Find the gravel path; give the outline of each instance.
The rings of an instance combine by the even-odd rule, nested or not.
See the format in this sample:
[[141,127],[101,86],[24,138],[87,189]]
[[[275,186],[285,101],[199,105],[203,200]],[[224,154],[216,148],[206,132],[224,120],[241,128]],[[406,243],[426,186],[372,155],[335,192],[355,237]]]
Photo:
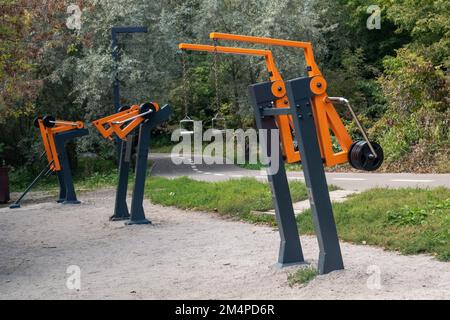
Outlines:
[[[289,287],[286,276],[296,268],[277,269],[273,266],[276,260],[279,242],[278,233],[271,228],[227,220],[204,213],[155,206],[146,201],[145,210],[154,225],[125,227],[123,222],[108,222],[113,205],[113,193],[110,189],[96,192],[81,194],[82,206],[64,206],[51,202],[28,204],[18,210],[0,209],[0,299],[86,299],[90,298],[145,299],[371,299],[450,299],[450,264],[437,261],[429,256],[404,256],[372,247],[341,243],[346,269],[316,278],[305,286]],[[81,290],[70,290],[66,287],[67,269],[71,264],[81,267]],[[305,258],[315,264],[318,253],[315,237],[302,236]],[[376,282],[378,271],[381,287]]]

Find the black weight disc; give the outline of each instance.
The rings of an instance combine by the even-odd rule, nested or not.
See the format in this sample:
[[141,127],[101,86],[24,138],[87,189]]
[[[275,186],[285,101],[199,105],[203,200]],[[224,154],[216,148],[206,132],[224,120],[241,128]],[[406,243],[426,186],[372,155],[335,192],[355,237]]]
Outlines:
[[118,111],[120,112],[130,109],[130,106],[126,105],[122,106],[121,106]]
[[36,128],[39,128],[39,120],[43,119],[41,118],[43,117],[39,116],[35,118],[33,123]]
[[43,123],[45,127],[52,128],[55,126],[54,120],[55,122],[56,120],[53,116],[47,115],[43,118]]
[[150,103],[145,103],[140,106],[140,112],[141,114],[146,112],[150,110],[154,110],[153,111],[152,113],[149,113],[143,116],[145,119],[149,119],[151,118],[153,114],[157,112],[157,108],[154,104]]
[[368,171],[372,171],[376,170],[380,167],[383,162],[384,158],[384,153],[382,148],[379,144],[375,142],[371,142],[375,152],[376,152],[377,156],[373,155],[367,142],[365,141],[357,141],[352,144],[349,151],[348,156],[349,163],[356,169],[361,170]]

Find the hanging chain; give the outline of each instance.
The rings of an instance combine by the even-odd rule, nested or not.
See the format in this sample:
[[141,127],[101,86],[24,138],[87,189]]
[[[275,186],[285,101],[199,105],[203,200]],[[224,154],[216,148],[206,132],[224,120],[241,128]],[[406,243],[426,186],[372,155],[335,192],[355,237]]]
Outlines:
[[185,117],[189,116],[188,115],[188,80],[186,67],[187,61],[186,63],[187,56],[186,58],[186,53],[183,49],[182,51],[182,62],[183,90],[183,100],[185,112]]
[[215,86],[215,102],[217,110],[217,112],[220,112],[220,101],[219,80],[218,57],[217,44],[217,39],[214,39],[214,66]]

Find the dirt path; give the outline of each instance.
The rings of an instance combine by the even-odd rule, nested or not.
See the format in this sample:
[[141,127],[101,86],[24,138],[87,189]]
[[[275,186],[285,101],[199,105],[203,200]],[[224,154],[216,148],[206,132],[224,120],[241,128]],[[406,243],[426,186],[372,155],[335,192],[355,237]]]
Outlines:
[[[371,247],[342,244],[346,270],[318,277],[306,286],[290,288],[287,282],[287,274],[295,269],[277,269],[272,266],[276,260],[279,241],[278,233],[271,228],[230,221],[199,212],[188,212],[172,208],[165,208],[145,203],[145,210],[154,225],[126,227],[120,222],[108,222],[114,200],[112,190],[80,195],[83,204],[78,206],[64,206],[54,203],[29,204],[18,210],[0,209],[0,299],[85,299],[89,298],[160,299],[242,299],[351,299],[355,298],[450,299],[450,263],[439,262],[428,256],[403,256]],[[67,268],[71,265],[78,265],[81,269],[81,291],[68,290],[66,286]],[[306,236],[301,238],[306,259],[315,263],[318,252],[315,238]],[[367,269],[380,272],[382,289],[366,285],[377,276],[367,274]]]

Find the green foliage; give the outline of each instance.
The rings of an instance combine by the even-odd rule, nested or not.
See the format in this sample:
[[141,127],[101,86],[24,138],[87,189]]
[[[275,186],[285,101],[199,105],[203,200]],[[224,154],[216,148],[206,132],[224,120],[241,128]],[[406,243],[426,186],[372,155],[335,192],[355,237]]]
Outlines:
[[[281,0],[222,1],[198,0],[157,2],[141,0],[95,1],[78,1],[83,10],[81,32],[75,32],[65,27],[66,7],[69,2],[56,0],[42,2],[34,0],[3,0],[1,9],[2,23],[0,27],[0,121],[2,128],[0,143],[4,144],[4,157],[9,166],[29,165],[36,161],[35,151],[40,150],[38,134],[31,124],[34,116],[50,113],[63,119],[91,121],[112,113],[112,83],[116,75],[111,57],[110,29],[114,26],[140,25],[150,27],[147,34],[119,35],[120,60],[117,66],[122,90],[122,104],[131,104],[149,100],[172,104],[174,112],[170,125],[158,132],[166,135],[184,115],[183,85],[181,61],[177,45],[181,42],[208,43],[208,32],[217,31],[300,40],[312,42],[316,59],[326,78],[330,95],[344,96],[352,102],[372,138],[378,140],[386,150],[387,169],[395,170],[449,171],[450,152],[448,126],[449,112],[448,75],[450,46],[449,33],[449,2],[444,0],[423,0],[376,1],[381,8],[381,30],[366,29],[368,0],[333,0],[329,1]],[[247,98],[247,85],[268,79],[264,61],[256,57],[219,55],[220,109],[213,103],[215,94],[211,54],[188,54],[189,84],[188,100],[189,114],[196,119],[208,121],[220,110],[226,116],[229,127],[254,127],[253,112]],[[272,47],[277,65],[285,79],[304,75],[304,60],[301,52],[295,49]],[[113,156],[111,145],[94,132],[77,143],[77,150],[97,153],[106,159]],[[358,133],[347,110],[337,107],[351,134],[358,139]],[[260,45],[239,44],[250,47],[265,47]]]
[[[448,122],[450,115],[450,109],[448,101],[448,90],[446,82],[446,77],[442,70],[435,68],[428,59],[408,49],[399,49],[395,57],[388,57],[384,60],[385,70],[385,75],[378,79],[388,103],[388,110],[385,117],[372,129],[374,135],[378,136],[381,143],[385,148],[386,159],[388,163],[402,162],[404,168],[414,170],[418,167],[434,167],[440,156],[449,159],[450,141],[450,134]],[[430,153],[438,156],[430,158]]]
[[[354,196],[345,202],[333,204],[334,214],[340,239],[360,244],[378,245],[390,250],[396,250],[406,254],[428,253],[436,256],[439,260],[448,261],[450,257],[450,208],[449,203],[450,189],[442,188],[430,189],[432,190],[414,189],[373,189]],[[310,212],[309,211],[297,217],[300,233],[314,233],[313,223]]]
[[426,218],[427,220],[428,214],[425,209],[413,208],[412,209],[406,206],[399,211],[388,211],[388,223],[394,225],[402,226],[423,224],[426,223]]
[[295,285],[302,284],[306,284],[312,280],[318,275],[318,271],[315,268],[311,267],[305,267],[307,268],[302,268],[288,275],[288,283],[290,287],[294,287]]

